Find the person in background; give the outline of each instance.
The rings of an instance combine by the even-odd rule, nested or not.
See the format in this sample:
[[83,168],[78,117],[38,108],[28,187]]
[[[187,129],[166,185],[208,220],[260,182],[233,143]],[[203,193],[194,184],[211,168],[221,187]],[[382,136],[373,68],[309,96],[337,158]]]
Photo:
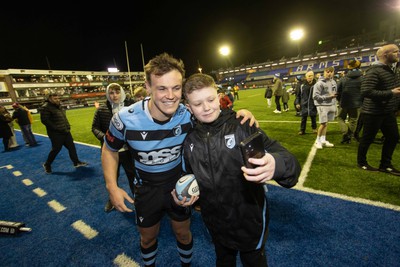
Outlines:
[[230,109],[233,109],[234,105],[235,98],[232,91],[232,87],[230,86],[229,85],[226,92],[225,92],[226,94],[229,98],[232,103],[232,106],[231,104]]
[[[171,195],[176,183],[183,174],[181,150],[184,139],[193,126],[191,115],[182,103],[182,85],[185,74],[184,63],[165,52],[151,59],[145,66],[146,86],[149,96],[129,107],[122,108],[118,113],[114,114],[102,148],[102,165],[107,189],[111,200],[116,209],[121,212],[134,212],[131,208],[126,207],[125,200],[135,205],[136,224],[140,234],[140,248],[144,266],[155,266],[158,248],[158,237],[163,216],[168,214],[177,243],[177,248],[182,266],[190,266],[193,250],[193,239],[190,227],[191,209],[178,206]],[[123,147],[127,142],[136,168],[135,201],[117,184],[118,151]],[[237,113],[244,117],[243,122],[251,117],[254,124],[254,117],[248,112]]]
[[288,112],[289,110],[288,102],[289,102],[290,97],[289,93],[285,87],[282,88],[283,92],[282,98],[283,106],[283,111]]
[[[400,54],[398,46],[394,44],[385,45],[378,49],[376,54],[378,61],[374,63],[367,69],[361,84],[361,93],[363,100],[361,111],[363,123],[362,135],[358,146],[357,161],[358,167],[367,171],[377,172],[379,171],[395,175],[400,177],[400,170],[396,169],[392,164],[392,157],[399,140],[399,131],[397,123],[396,113],[399,109],[400,95],[400,75],[396,65],[399,61]],[[367,159],[367,154],[370,146],[373,142],[380,129],[384,137],[379,168],[375,168],[369,165]]]
[[[350,60],[348,66],[348,70],[347,74],[340,79],[338,83],[338,92],[337,99],[339,102],[338,123],[343,137],[341,143],[350,143],[357,126],[357,122],[359,115],[360,108],[362,104],[361,89],[361,82],[363,74],[360,69],[362,63],[358,60]],[[348,119],[348,126],[346,123],[346,119]]]
[[[112,116],[125,106],[130,104],[125,101],[125,93],[123,89],[118,83],[112,83],[107,86],[106,91],[106,96],[107,100],[105,104],[101,105],[95,112],[92,123],[92,132],[96,138],[100,141],[101,147],[104,145],[104,138],[107,131],[109,127]],[[132,163],[131,154],[126,143],[118,152],[119,158],[117,174],[118,178],[120,175],[120,168],[122,164],[122,166],[128,179],[128,182],[132,193],[134,196],[134,187],[135,173],[134,166]],[[109,212],[113,210],[114,206],[109,198],[104,208],[104,212]]]
[[[8,145],[10,149],[18,148],[19,146],[18,141],[17,143],[14,127],[14,120],[12,120],[9,122],[9,126],[12,132],[12,136],[9,139],[9,145]],[[8,110],[6,108],[6,112],[12,116]]]
[[273,101],[271,101],[273,94],[272,88],[269,86],[267,86],[264,97],[267,99],[267,105],[269,109],[271,106],[271,102]]
[[220,102],[221,109],[231,109],[233,105],[233,104],[229,97],[226,93],[224,89],[220,89],[218,94],[219,98],[219,102]]
[[280,100],[283,95],[283,89],[282,80],[280,79],[280,75],[281,74],[277,73],[275,74],[274,75],[273,84],[272,89],[274,97],[275,95],[275,100],[276,108],[273,112],[278,114],[281,113],[281,109]]
[[44,169],[47,174],[52,174],[52,169],[51,165],[64,145],[68,150],[70,159],[73,163],[74,167],[76,168],[89,165],[87,163],[79,160],[76,149],[70,129],[70,125],[66,115],[66,111],[62,107],[60,101],[59,95],[56,93],[49,93],[46,97],[45,103],[41,106],[40,111],[40,116],[41,122],[45,125],[47,133],[52,145],[51,151],[49,153],[46,162],[42,165]]
[[301,120],[299,135],[304,135],[306,132],[306,128],[307,118],[309,115],[311,122],[311,126],[313,133],[317,133],[317,125],[316,121],[317,115],[317,109],[314,103],[313,96],[313,88],[316,82],[314,78],[314,71],[308,71],[305,75],[305,80],[300,84],[300,88],[297,90],[296,97],[295,101],[296,109],[300,110]]
[[[197,120],[194,130],[188,134],[183,146],[186,171],[195,176],[199,186],[200,196],[192,197],[188,203],[185,198],[179,202],[174,191],[171,193],[176,203],[182,206],[190,206],[199,198],[201,209],[201,216],[212,238],[216,254],[216,266],[236,266],[236,258],[239,251],[242,266],[267,266],[267,260],[265,248],[268,232],[269,215],[266,182],[273,180],[283,187],[290,188],[297,183],[301,168],[297,158],[276,141],[270,138],[261,130],[254,126],[250,127],[248,123],[241,125],[234,111],[226,109],[221,111],[218,99],[217,87],[212,77],[205,74],[198,73],[189,77],[184,84],[184,94],[187,107]],[[259,130],[263,137],[263,145],[266,152],[264,157],[250,160],[257,168],[246,168],[238,145],[243,140]]]
[[132,97],[130,93],[126,93],[125,96],[124,105],[127,106],[128,106],[134,103],[135,101],[133,97]]
[[296,102],[296,99],[302,83],[303,83],[303,80],[301,75],[297,75],[295,78],[295,82],[293,84],[292,88],[294,88],[294,90],[292,94],[296,95],[295,96],[294,104],[295,110],[296,111],[295,116],[301,116],[300,110],[301,106],[299,107]]
[[145,88],[141,86],[137,87],[134,91],[133,96],[134,101],[137,102],[144,99],[147,95],[147,93],[146,88]]
[[333,147],[335,145],[326,140],[327,129],[329,121],[334,121],[337,109],[336,104],[337,88],[337,84],[333,79],[334,71],[334,67],[328,67],[324,69],[324,74],[319,79],[314,86],[313,93],[313,99],[318,112],[320,125],[318,129],[316,142],[315,143],[315,147],[318,149],[322,149],[324,145],[324,147]]
[[239,100],[239,92],[240,88],[237,83],[233,88],[234,100]]
[[32,147],[37,145],[37,142],[34,135],[33,136],[31,125],[31,120],[29,116],[29,110],[18,103],[13,103],[12,106],[14,110],[12,117],[18,124],[20,127],[23,136],[25,141],[28,146]]
[[4,152],[7,152],[11,150],[10,146],[9,148],[9,143],[10,139],[13,135],[9,123],[13,120],[11,114],[7,111],[5,107],[0,105],[0,138],[2,138],[4,148]]

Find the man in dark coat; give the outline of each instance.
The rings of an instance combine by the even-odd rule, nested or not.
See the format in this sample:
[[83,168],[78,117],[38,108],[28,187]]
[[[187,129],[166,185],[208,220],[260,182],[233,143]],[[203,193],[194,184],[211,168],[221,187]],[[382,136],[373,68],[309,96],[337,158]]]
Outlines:
[[[399,139],[399,131],[397,123],[396,113],[399,109],[400,93],[400,80],[396,72],[396,65],[399,61],[399,48],[394,43],[380,47],[376,53],[378,61],[372,64],[366,72],[361,85],[361,92],[363,99],[361,111],[363,119],[363,133],[358,148],[357,161],[358,167],[364,170],[375,172],[379,171],[395,175],[400,177],[400,170],[396,169],[392,164],[392,157]],[[383,144],[379,169],[370,166],[367,161],[367,156],[368,150],[380,129],[385,137]]]
[[[359,111],[362,103],[361,90],[361,82],[363,74],[360,69],[361,63],[359,60],[351,60],[348,65],[349,70],[346,75],[341,78],[338,83],[338,94],[337,99],[339,103],[338,123],[343,136],[341,143],[350,143],[357,126],[357,122],[359,115]],[[348,116],[348,126],[345,122]]]
[[316,82],[314,78],[314,71],[308,71],[305,75],[305,81],[301,83],[299,90],[297,90],[296,95],[295,103],[296,109],[300,110],[301,121],[300,130],[298,133],[300,135],[304,135],[306,130],[306,125],[308,115],[311,120],[311,125],[313,133],[317,133],[317,125],[316,120],[317,114],[317,110],[313,100],[312,95],[313,87]]
[[10,122],[13,120],[10,114],[5,108],[5,107],[0,105],[0,138],[3,138],[4,152],[6,152],[10,151],[9,145],[9,141],[10,139],[13,135],[12,131],[9,125],[9,121]]
[[66,115],[66,111],[62,109],[59,96],[55,93],[50,93],[47,98],[40,110],[40,114],[41,122],[45,125],[47,132],[52,144],[52,148],[48,156],[46,161],[43,165],[45,172],[49,174],[52,173],[51,165],[64,145],[68,150],[69,156],[75,168],[88,165],[87,163],[79,160],[74,142],[70,130],[70,125]]

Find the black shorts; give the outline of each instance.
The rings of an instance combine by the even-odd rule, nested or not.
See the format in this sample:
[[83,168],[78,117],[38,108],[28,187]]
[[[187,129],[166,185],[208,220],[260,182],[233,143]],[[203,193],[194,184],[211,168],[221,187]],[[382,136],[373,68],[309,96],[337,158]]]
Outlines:
[[192,212],[191,207],[181,207],[175,203],[171,193],[175,186],[175,183],[167,185],[157,186],[146,184],[136,185],[135,190],[135,202],[136,224],[140,227],[150,227],[160,222],[166,212],[172,220],[180,222],[190,218]]

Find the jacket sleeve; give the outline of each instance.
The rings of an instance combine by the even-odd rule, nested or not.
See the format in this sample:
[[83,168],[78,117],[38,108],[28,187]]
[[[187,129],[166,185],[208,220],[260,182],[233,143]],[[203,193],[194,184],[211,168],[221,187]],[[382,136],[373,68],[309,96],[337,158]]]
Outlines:
[[299,84],[298,85],[297,87],[296,85],[295,95],[296,99],[295,97],[295,105],[300,105],[301,103],[301,86],[303,85]]
[[96,109],[92,123],[92,132],[98,140],[102,143],[104,138],[105,133],[101,130],[101,124],[100,113],[99,109]]
[[339,103],[342,95],[342,94],[345,81],[346,77],[344,77],[340,79],[337,85],[337,96],[336,98],[338,102],[339,100]]

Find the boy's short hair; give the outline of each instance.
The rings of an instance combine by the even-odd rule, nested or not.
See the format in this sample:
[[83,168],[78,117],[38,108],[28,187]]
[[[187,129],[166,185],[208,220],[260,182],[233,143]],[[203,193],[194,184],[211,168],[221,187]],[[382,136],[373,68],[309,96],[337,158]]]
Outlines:
[[212,87],[218,90],[218,88],[212,76],[205,74],[199,73],[198,73],[191,75],[185,82],[183,88],[183,92],[186,99],[188,95],[194,91],[197,90],[207,87]]

